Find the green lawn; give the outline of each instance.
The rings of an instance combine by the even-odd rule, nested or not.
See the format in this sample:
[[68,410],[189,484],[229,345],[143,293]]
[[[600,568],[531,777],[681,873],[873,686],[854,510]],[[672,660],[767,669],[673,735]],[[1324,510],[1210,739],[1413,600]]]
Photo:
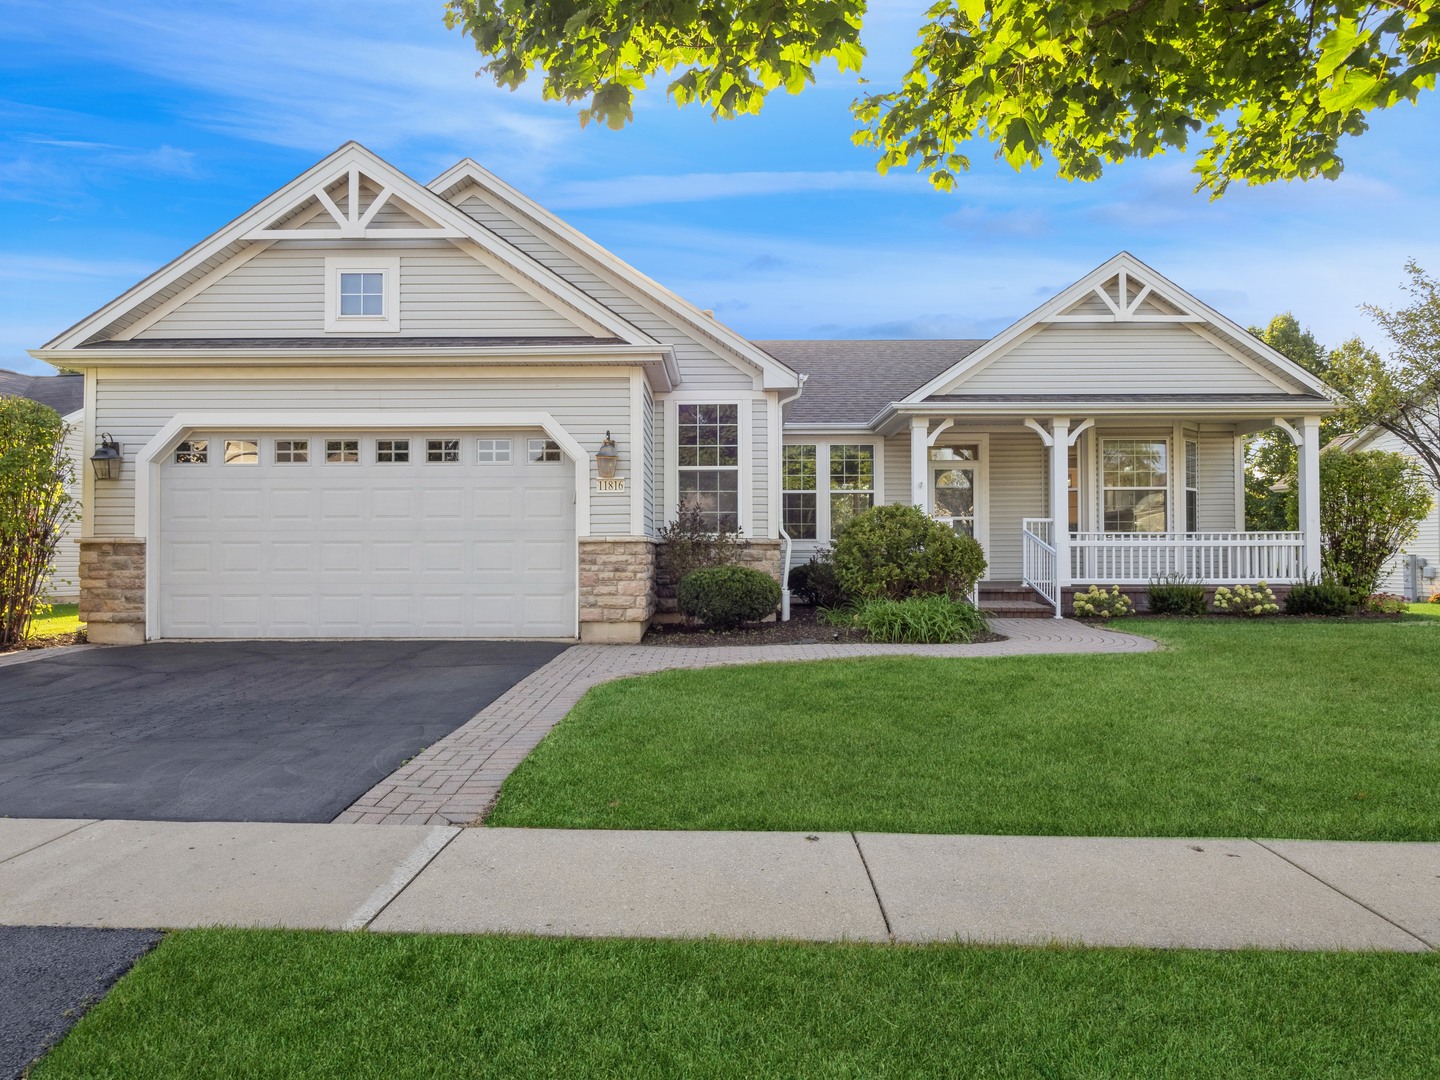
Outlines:
[[490,824],[508,826],[867,831],[1067,835],[1246,836],[1440,841],[1440,712],[1434,675],[1440,656],[1440,620],[1415,618],[1395,621],[1266,620],[1129,621],[1125,627],[1160,638],[1168,648],[1152,654],[947,660],[893,658],[671,672],[608,684],[588,695],[506,782]]
[[1440,618],[1440,604],[1427,602],[1410,603],[1408,607],[1410,615],[1422,616],[1434,618]]
[[83,626],[78,615],[78,604],[56,604],[50,606],[32,620],[29,634],[30,638],[41,638],[75,633]]
[[255,931],[196,931],[173,934],[139,964],[32,1073],[35,1078],[345,1078],[749,1076],[841,1077],[924,1076],[1059,1077],[1434,1077],[1440,1071],[1440,957],[1433,955],[1347,954],[805,945],[724,942],[592,941]]

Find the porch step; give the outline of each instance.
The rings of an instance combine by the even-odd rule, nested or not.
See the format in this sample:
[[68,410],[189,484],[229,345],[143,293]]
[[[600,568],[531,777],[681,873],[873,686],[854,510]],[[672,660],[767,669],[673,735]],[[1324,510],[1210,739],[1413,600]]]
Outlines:
[[1025,600],[998,600],[992,601],[982,599],[980,605],[982,613],[990,617],[999,618],[1051,618],[1055,614],[1053,606],[1045,603]]

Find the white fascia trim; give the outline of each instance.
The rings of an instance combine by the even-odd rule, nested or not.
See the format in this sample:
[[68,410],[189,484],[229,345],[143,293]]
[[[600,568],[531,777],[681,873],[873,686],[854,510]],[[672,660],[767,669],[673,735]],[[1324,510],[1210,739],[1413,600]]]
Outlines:
[[590,495],[591,455],[549,412],[519,409],[470,411],[380,410],[254,410],[178,413],[167,422],[137,455],[135,487],[135,537],[145,538],[153,534],[152,501],[153,472],[159,461],[187,432],[202,429],[297,430],[424,430],[502,428],[540,428],[561,447],[575,464],[576,527],[579,538],[590,535]]
[[[354,167],[395,189],[402,199],[464,239],[475,243],[574,311],[594,319],[616,337],[633,344],[655,344],[654,340],[532,258],[495,236],[451,204],[352,140],[112,301],[47,342],[43,349],[72,349],[115,320],[129,308],[171,284],[230,245],[244,241],[248,233],[285,212],[293,204],[309,197],[315,187]],[[294,239],[308,239],[302,231]]]
[[745,338],[662,285],[645,275],[468,157],[428,184],[429,189],[437,194],[467,182],[509,204],[510,208],[576,251],[604,268],[686,325],[762,372],[762,386],[766,389],[782,389],[799,387],[801,380],[799,373],[760,350]]
[[872,430],[881,430],[900,417],[917,415],[966,417],[975,416],[995,417],[1006,416],[1022,419],[1026,416],[1092,414],[1097,416],[1147,414],[1169,418],[1173,413],[1182,417],[1231,418],[1237,416],[1273,416],[1279,413],[1289,416],[1329,414],[1339,407],[1330,400],[1298,399],[1293,401],[1141,402],[1123,402],[1079,399],[1071,401],[943,402],[893,403],[877,414],[871,425]]

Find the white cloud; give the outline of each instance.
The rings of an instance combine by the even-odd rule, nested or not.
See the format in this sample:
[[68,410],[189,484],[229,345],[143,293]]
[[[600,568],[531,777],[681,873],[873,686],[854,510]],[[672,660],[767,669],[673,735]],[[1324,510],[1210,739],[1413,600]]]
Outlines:
[[666,175],[631,175],[592,180],[563,182],[549,186],[546,203],[559,209],[599,209],[675,203],[704,202],[721,199],[842,191],[909,192],[923,193],[931,190],[929,183],[919,176],[883,176],[873,171],[779,171],[775,172],[690,173]]

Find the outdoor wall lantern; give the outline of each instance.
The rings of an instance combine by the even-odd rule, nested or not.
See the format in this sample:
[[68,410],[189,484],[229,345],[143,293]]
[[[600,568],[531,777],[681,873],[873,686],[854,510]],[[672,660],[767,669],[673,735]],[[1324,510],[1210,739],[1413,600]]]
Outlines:
[[90,461],[96,478],[103,480],[112,480],[120,477],[122,459],[120,446],[108,432],[102,434],[101,441]]
[[595,456],[598,479],[615,479],[618,460],[618,451],[609,431],[607,430],[605,439]]

